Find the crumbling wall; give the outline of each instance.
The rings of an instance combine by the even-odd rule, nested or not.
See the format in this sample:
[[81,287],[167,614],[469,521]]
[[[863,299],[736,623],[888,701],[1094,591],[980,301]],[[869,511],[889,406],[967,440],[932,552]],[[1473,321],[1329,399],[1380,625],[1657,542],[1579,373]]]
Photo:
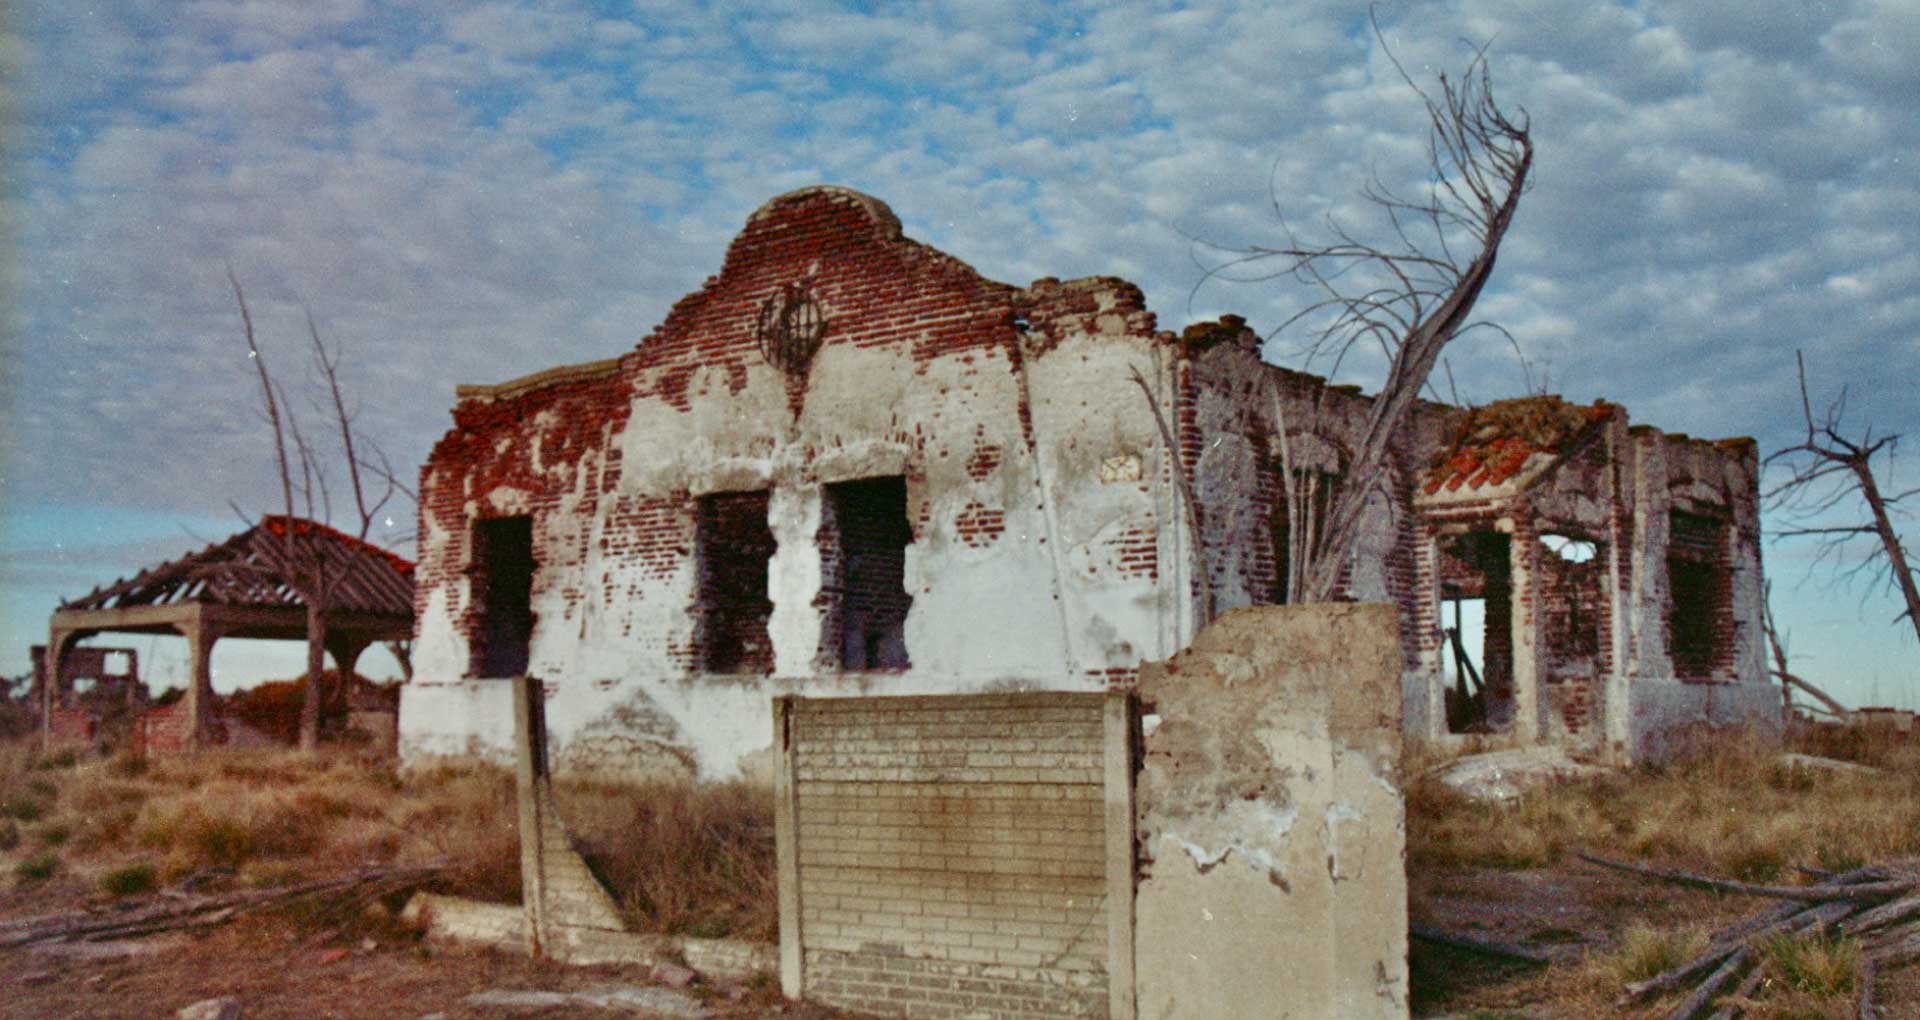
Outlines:
[[1394,607],[1377,603],[1234,609],[1217,620],[1172,661],[1142,666],[1140,692],[1145,738],[1137,792],[1142,873],[1137,887],[1135,959],[1138,1014],[1144,1020],[1220,1020],[1278,1016],[1404,1019],[1408,1014],[1403,805],[1396,778],[1400,751],[1400,653]]
[[[1784,728],[1778,691],[1767,679],[1763,633],[1757,450],[1750,438],[1711,442],[1637,426],[1631,432],[1634,515],[1628,663],[1631,703],[1626,725],[1635,758],[1657,761],[1676,748],[1675,737],[1702,726],[1744,726],[1766,738],[1778,739]],[[1678,637],[1707,647],[1677,648],[1674,621],[1676,595],[1695,604],[1676,607],[1681,613],[1707,614],[1688,623]]]
[[[1141,657],[1166,654],[1190,635],[1192,610],[1176,560],[1182,543],[1156,429],[1131,373],[1160,377],[1168,360],[1137,289],[1118,280],[1041,281],[1022,291],[983,279],[962,263],[901,236],[897,220],[875,199],[828,187],[776,198],[751,217],[715,278],[680,302],[640,347],[617,361],[563,369],[496,387],[464,387],[454,427],[423,471],[419,638],[401,723],[403,757],[496,745],[498,729],[473,725],[499,701],[471,671],[478,618],[469,544],[474,520],[520,514],[532,518],[535,567],[528,671],[550,682],[556,763],[630,774],[657,771],[678,754],[688,773],[714,778],[740,773],[767,742],[758,709],[768,695],[959,691],[987,683],[1093,690],[1127,679]],[[850,665],[822,650],[835,635],[838,590],[821,547],[830,484],[888,477],[903,480],[909,535],[900,563],[906,601],[903,656]],[[766,649],[740,668],[704,669],[697,511],[703,498],[762,492],[775,549],[766,564]],[[797,283],[827,323],[825,342],[804,370],[788,374],[761,356],[753,330],[763,301]]]

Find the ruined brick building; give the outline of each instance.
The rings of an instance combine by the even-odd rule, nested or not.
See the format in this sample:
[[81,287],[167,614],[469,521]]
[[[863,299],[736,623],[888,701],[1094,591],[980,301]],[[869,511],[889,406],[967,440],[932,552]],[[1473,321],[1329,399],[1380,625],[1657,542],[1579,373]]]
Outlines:
[[[1008,286],[906,236],[884,203],[845,189],[818,187],[778,196],[753,214],[714,275],[634,349],[617,358],[459,390],[453,425],[422,468],[415,671],[401,705],[404,756],[504,750],[512,745],[508,687],[492,679],[527,673],[543,678],[556,767],[724,776],[762,768],[772,695],[1104,688],[1185,646],[1208,610],[1284,601],[1286,519],[1277,436],[1284,419],[1292,468],[1337,488],[1370,397],[1260,362],[1257,337],[1236,319],[1161,332],[1135,286],[1109,277]],[[1475,410],[1422,404],[1347,574],[1350,596],[1400,605],[1407,736],[1441,742],[1467,730],[1522,744],[1550,741],[1616,761],[1657,751],[1664,734],[1687,722],[1777,718],[1778,698],[1763,679],[1755,448],[1750,440],[1702,441],[1630,424],[1624,408],[1536,397]],[[1479,647],[1454,649],[1449,609],[1477,601],[1487,620]],[[1479,684],[1455,688],[1442,663],[1464,653]],[[1171,452],[1137,375],[1153,393],[1176,449]],[[1176,472],[1190,480],[1197,513],[1183,507]]]

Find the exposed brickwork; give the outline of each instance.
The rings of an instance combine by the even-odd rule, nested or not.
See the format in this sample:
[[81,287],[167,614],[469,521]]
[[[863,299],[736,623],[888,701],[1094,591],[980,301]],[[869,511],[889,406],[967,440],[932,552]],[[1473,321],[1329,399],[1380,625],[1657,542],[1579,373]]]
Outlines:
[[1101,695],[999,695],[995,696],[798,701],[791,718],[807,995],[829,1004],[890,1016],[1027,1018],[1107,1015]]
[[968,545],[975,548],[984,548],[993,544],[1005,530],[1005,511],[987,507],[974,500],[968,504],[955,519],[955,533]]
[[1689,682],[1708,682],[1729,677],[1734,664],[1735,624],[1730,608],[1731,589],[1728,563],[1727,524],[1719,519],[1673,510],[1670,520],[1668,555],[1668,576],[1671,607],[1667,616],[1668,644],[1676,677]]
[[[447,599],[465,637],[475,643],[484,621],[478,608],[462,600],[463,583],[473,565],[472,526],[474,520],[522,513],[533,517],[534,559],[543,574],[580,559],[585,532],[573,534],[572,549],[554,548],[543,542],[551,526],[546,516],[568,499],[572,510],[592,519],[602,489],[611,490],[618,478],[618,452],[607,450],[606,437],[623,425],[630,412],[630,387],[614,372],[566,378],[554,384],[497,398],[464,400],[453,409],[454,427],[435,446],[421,470],[418,508],[422,555],[415,571],[415,612],[419,617],[437,592]],[[527,504],[504,513],[487,504],[487,496],[502,489],[521,493]],[[536,588],[546,582],[536,575]]]

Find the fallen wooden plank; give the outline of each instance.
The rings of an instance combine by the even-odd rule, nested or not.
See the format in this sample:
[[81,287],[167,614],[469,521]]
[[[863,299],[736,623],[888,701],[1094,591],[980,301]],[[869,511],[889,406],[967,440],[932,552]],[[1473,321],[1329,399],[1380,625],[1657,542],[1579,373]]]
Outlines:
[[1541,966],[1551,964],[1552,958],[1540,952],[1517,945],[1466,935],[1447,932],[1420,924],[1409,924],[1409,935],[1417,940],[1481,955]]
[[1770,886],[1708,877],[1690,873],[1609,859],[1583,851],[1575,851],[1575,857],[1596,865],[1653,878],[1674,884],[1761,897],[1821,903],[1837,900],[1856,900],[1888,897],[1914,891],[1917,883],[1908,880],[1886,881],[1844,885],[1836,884],[1821,884],[1810,886]]

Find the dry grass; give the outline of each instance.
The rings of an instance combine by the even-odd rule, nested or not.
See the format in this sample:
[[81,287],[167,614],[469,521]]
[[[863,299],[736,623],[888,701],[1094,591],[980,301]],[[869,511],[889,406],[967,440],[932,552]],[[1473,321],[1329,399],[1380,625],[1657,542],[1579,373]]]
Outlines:
[[563,783],[556,791],[560,812],[584,857],[613,892],[630,926],[641,930],[706,937],[727,936],[769,942],[777,940],[777,894],[772,797],[766,789],[738,783],[694,787],[682,784],[622,785],[595,783]]
[[[45,762],[23,747],[0,745],[0,804],[6,805],[5,831],[15,847],[0,846],[17,881],[37,881],[57,871],[73,872],[113,895],[210,869],[232,870],[244,882],[276,885],[368,864],[442,862],[451,869],[442,891],[498,902],[519,902],[519,850],[513,777],[505,769],[477,764],[439,765],[396,776],[389,767],[341,753],[307,755],[286,751],[227,751],[143,762],[124,758]],[[771,797],[765,790],[737,784],[702,787],[563,782],[557,792],[569,830],[636,930],[772,940],[778,931]]]
[[[1787,767],[1776,752],[1741,734],[1719,734],[1670,765],[1553,784],[1530,791],[1509,809],[1473,803],[1425,775],[1432,762],[1409,761],[1408,828],[1410,862],[1439,870],[1454,866],[1530,869],[1564,865],[1566,851],[1578,847],[1697,872],[1779,883],[1802,881],[1796,865],[1836,870],[1920,854],[1920,742],[1855,731],[1829,730],[1796,735],[1792,750],[1871,765],[1877,775]],[[1634,886],[1608,914],[1619,924],[1603,949],[1529,977],[1467,996],[1475,1007],[1554,1003],[1553,1016],[1652,1018],[1666,1015],[1674,1001],[1670,995],[1635,1008],[1615,1004],[1623,985],[1671,967],[1698,952],[1708,929],[1752,908],[1752,901],[1701,894],[1684,896]],[[1765,946],[1768,983],[1743,1015],[1758,1020],[1817,1020],[1851,1016],[1857,948],[1845,941],[1799,943],[1783,940]],[[1911,1004],[1915,974],[1899,973],[1882,977],[1883,1000]],[[1684,912],[1664,908],[1671,901],[1693,904]]]
[[430,770],[403,782],[385,766],[336,752],[308,755],[285,751],[232,751],[146,762],[122,758],[41,758],[19,745],[0,748],[0,795],[22,859],[37,874],[50,856],[64,869],[97,877],[110,892],[126,886],[128,869],[150,868],[160,882],[207,869],[231,869],[244,881],[264,883],[289,880],[371,864],[446,861],[454,867],[448,891],[494,899],[517,898],[519,883],[511,778],[503,769],[481,766]]
[[1838,870],[1871,861],[1920,855],[1920,745],[1854,737],[1850,748],[1820,747],[1815,751],[1843,750],[1884,770],[1878,774],[1841,773],[1791,767],[1748,736],[1724,735],[1670,766],[1547,785],[1524,794],[1517,805],[1504,809],[1471,802],[1425,774],[1412,779],[1408,791],[1409,854],[1416,863],[1536,868],[1555,862],[1569,847],[1588,847],[1632,858],[1656,860],[1754,881],[1778,881],[1791,877],[1796,864]]

